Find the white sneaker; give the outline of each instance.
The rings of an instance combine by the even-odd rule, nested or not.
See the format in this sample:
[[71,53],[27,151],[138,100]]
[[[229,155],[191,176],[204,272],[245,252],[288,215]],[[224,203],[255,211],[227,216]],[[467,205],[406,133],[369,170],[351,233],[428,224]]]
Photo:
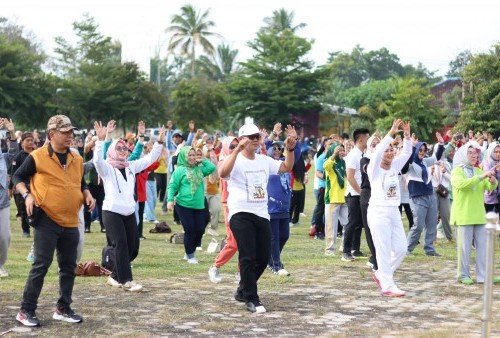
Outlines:
[[301,218],[302,217],[306,217],[307,215],[306,214],[302,212],[303,213],[300,213]]
[[290,273],[286,270],[283,268],[279,270],[276,273],[277,275],[282,276],[290,276]]
[[216,230],[209,228],[208,227],[207,233],[212,236],[217,237],[219,236],[218,232]]
[[209,268],[208,272],[209,278],[212,283],[219,283],[222,281],[222,277],[220,275],[219,270],[217,267],[213,266]]
[[187,263],[192,264],[198,264],[198,260],[194,257],[192,258],[187,259]]
[[34,250],[34,246],[32,246],[29,253],[26,258],[26,260],[30,262],[34,262],[35,260]]
[[390,297],[401,297],[405,296],[405,291],[401,290],[396,286],[392,286],[386,290],[381,292],[383,296]]
[[0,278],[4,277],[8,277],[9,275],[6,269],[5,271],[5,268],[1,267],[0,267]]
[[325,256],[334,256],[336,255],[334,249],[330,250],[326,250],[325,252]]
[[203,250],[202,246],[198,246],[200,247],[196,247],[196,251],[203,251]]
[[107,283],[109,285],[113,287],[119,288],[123,287],[121,286],[123,285],[110,276],[108,276]]
[[129,281],[129,282],[124,283],[122,287],[127,291],[134,292],[138,292],[142,290],[143,289],[142,285],[138,284],[137,283],[133,281]]
[[369,261],[367,261],[366,264],[366,266],[373,270],[374,266],[374,264]]
[[235,283],[238,283],[236,284],[240,283],[241,279],[241,277],[240,272],[236,272],[235,275]]
[[187,254],[184,254],[183,259],[184,260],[188,260]]

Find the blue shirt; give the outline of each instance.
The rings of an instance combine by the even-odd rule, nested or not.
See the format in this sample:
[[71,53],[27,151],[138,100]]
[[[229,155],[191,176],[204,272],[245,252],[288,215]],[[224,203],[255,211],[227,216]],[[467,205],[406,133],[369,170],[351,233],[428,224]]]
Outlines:
[[[324,153],[315,159],[315,170],[320,172],[324,174],[324,170],[323,167],[326,157],[326,153]],[[324,188],[326,187],[324,179],[318,178],[318,188]]]

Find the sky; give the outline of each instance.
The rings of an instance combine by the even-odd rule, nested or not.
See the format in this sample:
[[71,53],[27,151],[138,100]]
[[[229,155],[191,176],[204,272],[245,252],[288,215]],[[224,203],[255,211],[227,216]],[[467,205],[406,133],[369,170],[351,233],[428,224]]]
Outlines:
[[137,62],[145,72],[149,72],[149,59],[158,51],[163,58],[167,55],[168,35],[164,30],[169,26],[172,15],[179,13],[182,5],[189,4],[200,10],[210,9],[210,17],[217,25],[212,29],[223,36],[224,40],[213,40],[214,44],[224,42],[239,50],[238,62],[252,57],[252,50],[247,46],[247,42],[253,40],[265,17],[271,16],[273,11],[282,8],[295,13],[295,24],[306,23],[306,27],[298,31],[298,35],[315,40],[308,57],[318,65],[325,64],[329,52],[336,51],[350,52],[357,43],[367,51],[385,47],[398,56],[402,64],[416,65],[420,62],[429,69],[442,76],[447,72],[449,63],[462,51],[468,49],[475,53],[489,51],[492,45],[500,41],[500,1],[496,0],[288,0],[194,0],[190,1],[162,0],[0,0],[0,15],[7,18],[33,32],[49,55],[53,55],[55,36],[61,36],[74,43],[75,37],[72,28],[72,22],[82,19],[83,13],[87,12],[96,19],[102,33],[122,42],[122,60]]

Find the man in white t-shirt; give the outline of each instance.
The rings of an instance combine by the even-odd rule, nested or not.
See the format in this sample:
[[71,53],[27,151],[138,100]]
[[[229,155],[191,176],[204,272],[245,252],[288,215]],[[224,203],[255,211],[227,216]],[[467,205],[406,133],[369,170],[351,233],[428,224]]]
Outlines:
[[353,148],[345,158],[347,179],[348,184],[346,189],[345,198],[348,209],[348,223],[345,225],[343,233],[343,248],[342,261],[353,261],[355,256],[362,256],[360,249],[360,242],[363,224],[362,223],[360,202],[361,180],[360,161],[366,148],[366,143],[370,135],[368,129],[356,129],[353,133],[353,137],[355,144]]
[[270,226],[269,222],[267,184],[269,175],[291,171],[294,163],[294,152],[297,136],[295,129],[288,125],[286,131],[285,150],[287,154],[285,161],[275,160],[268,156],[255,153],[260,146],[261,135],[258,127],[253,124],[246,124],[239,129],[239,143],[236,149],[226,158],[219,168],[219,177],[228,179],[228,199],[229,219],[230,227],[236,240],[239,252],[239,263],[241,278],[240,283],[235,295],[235,299],[246,303],[247,309],[251,312],[262,313],[266,311],[257,294],[257,281],[265,270],[270,256]]

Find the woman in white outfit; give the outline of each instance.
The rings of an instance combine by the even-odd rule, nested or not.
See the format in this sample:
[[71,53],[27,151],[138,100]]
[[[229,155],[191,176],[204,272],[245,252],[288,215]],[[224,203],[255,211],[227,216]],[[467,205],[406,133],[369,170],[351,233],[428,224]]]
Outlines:
[[[410,137],[410,124],[398,119],[393,122],[392,128],[376,147],[366,171],[371,184],[371,196],[367,213],[367,217],[377,255],[378,270],[371,276],[380,288],[382,295],[392,297],[403,297],[406,293],[397,287],[393,279],[393,274],[402,262],[406,254],[407,242],[402,222],[398,208],[401,195],[398,175],[412,153],[412,143]],[[395,157],[396,150],[391,143],[400,126],[404,129],[404,142],[403,149],[399,156]]]

